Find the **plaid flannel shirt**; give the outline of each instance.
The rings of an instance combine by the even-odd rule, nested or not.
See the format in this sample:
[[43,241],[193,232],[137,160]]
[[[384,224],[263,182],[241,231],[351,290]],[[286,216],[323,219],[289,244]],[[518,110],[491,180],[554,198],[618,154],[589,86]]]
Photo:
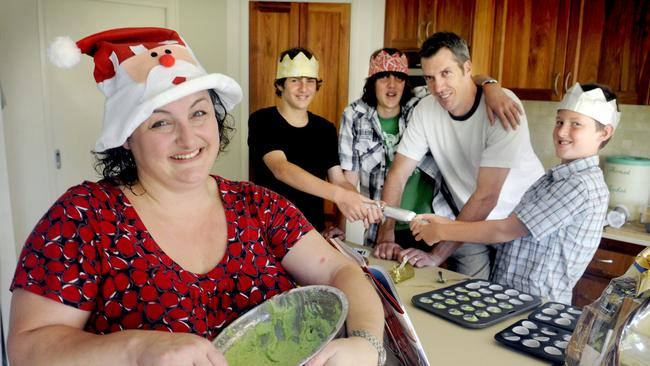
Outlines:
[[572,289],[583,273],[598,247],[601,237],[609,199],[609,192],[598,164],[599,160],[597,155],[553,167],[528,189],[514,211],[519,220],[528,228],[530,235],[498,246],[496,259],[490,280],[536,295],[543,296],[550,300],[571,304]]
[[[387,172],[386,147],[383,141],[383,135],[377,110],[359,99],[347,106],[343,113],[339,131],[339,154],[342,170],[358,172],[359,178],[360,192],[365,196],[375,200],[380,200],[382,190]],[[429,153],[418,163],[418,168],[435,180],[434,197],[432,204],[433,211],[437,214],[453,218],[455,217],[448,203],[440,192],[442,176],[431,154]],[[422,98],[427,95],[426,87],[419,87],[414,90],[416,95],[406,105],[401,108],[399,122],[398,138],[400,139],[405,129],[413,109]],[[379,225],[374,224],[366,231],[364,241],[366,245],[374,246]]]

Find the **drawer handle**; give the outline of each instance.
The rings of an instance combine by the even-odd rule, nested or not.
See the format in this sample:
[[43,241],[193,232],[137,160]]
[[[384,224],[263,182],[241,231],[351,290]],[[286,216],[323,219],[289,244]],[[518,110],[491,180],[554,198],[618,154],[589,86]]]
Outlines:
[[600,263],[609,264],[613,264],[614,262],[614,260],[612,259],[603,259],[595,258],[595,261]]

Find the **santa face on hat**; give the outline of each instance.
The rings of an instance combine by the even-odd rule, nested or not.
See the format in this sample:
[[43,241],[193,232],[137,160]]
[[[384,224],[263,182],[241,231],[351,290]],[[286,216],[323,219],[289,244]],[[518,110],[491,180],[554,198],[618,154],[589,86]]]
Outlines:
[[[142,49],[134,47],[138,54],[127,59],[119,65],[130,75],[134,82],[145,83],[150,72],[157,68],[165,68],[171,70],[177,69],[177,61],[181,60],[192,65],[195,69],[197,65],[192,55],[187,48],[176,44],[177,45],[164,45],[151,49]],[[176,85],[181,83],[186,80],[179,75],[179,79],[172,81]]]
[[229,77],[219,74],[209,74],[202,68],[189,47],[175,31],[162,28],[118,28],[91,35],[73,44],[69,38],[58,37],[48,50],[48,56],[53,63],[60,67],[72,67],[78,62],[79,54],[83,53],[93,57],[95,63],[94,76],[98,87],[106,97],[102,134],[96,144],[95,151],[99,152],[121,146],[139,125],[148,118],[158,108],[196,92],[212,89],[216,92],[223,108],[220,113],[224,114],[232,109],[241,99],[242,94],[240,86]]

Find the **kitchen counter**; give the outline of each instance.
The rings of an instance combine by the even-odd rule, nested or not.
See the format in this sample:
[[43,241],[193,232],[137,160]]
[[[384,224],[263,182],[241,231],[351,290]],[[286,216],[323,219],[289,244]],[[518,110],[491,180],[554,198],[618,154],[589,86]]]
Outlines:
[[[410,300],[414,295],[431,290],[451,286],[467,278],[465,275],[439,268],[423,268],[415,270],[415,277],[400,283],[396,285],[399,296],[413,324],[431,365],[446,365],[523,366],[550,365],[551,363],[507,347],[499,343],[494,339],[494,335],[519,319],[526,318],[530,312],[515,316],[483,329],[471,329],[462,327],[413,306]],[[388,270],[397,262],[370,258],[370,264],[380,265]],[[446,280],[446,284],[440,284],[433,279],[439,269]]]
[[620,228],[605,227],[602,237],[604,238],[645,246],[650,246],[650,233],[645,232],[645,225],[636,221],[634,222],[629,222]]

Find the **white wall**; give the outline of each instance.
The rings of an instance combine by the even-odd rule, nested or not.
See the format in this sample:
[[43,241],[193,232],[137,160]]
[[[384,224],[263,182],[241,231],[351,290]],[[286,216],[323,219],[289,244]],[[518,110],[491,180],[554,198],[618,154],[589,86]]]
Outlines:
[[0,312],[2,316],[3,334],[8,335],[8,318],[10,306],[10,297],[9,287],[16,263],[16,252],[13,244],[14,240],[12,219],[9,188],[7,176],[7,170],[4,137],[3,108],[4,101],[2,97],[2,89],[0,84]]
[[[41,48],[51,40],[42,40],[42,31],[39,27],[39,1],[66,1],[62,0],[1,0],[0,6],[0,76],[7,99],[11,101],[5,110],[5,143],[8,175],[15,239],[14,247],[19,249],[36,222],[57,197],[54,181],[55,173],[49,127],[45,115],[46,98],[42,63],[44,54]],[[189,43],[206,69],[211,72],[222,72],[233,77],[242,85],[244,92],[243,102],[233,112],[237,133],[232,140],[227,153],[218,158],[214,171],[226,177],[234,179],[247,179],[248,163],[247,133],[248,99],[248,2],[237,0],[177,0],[179,32]],[[349,99],[354,100],[360,96],[366,75],[369,54],[383,45],[384,0],[364,0],[324,1],[351,3],[351,21]]]

